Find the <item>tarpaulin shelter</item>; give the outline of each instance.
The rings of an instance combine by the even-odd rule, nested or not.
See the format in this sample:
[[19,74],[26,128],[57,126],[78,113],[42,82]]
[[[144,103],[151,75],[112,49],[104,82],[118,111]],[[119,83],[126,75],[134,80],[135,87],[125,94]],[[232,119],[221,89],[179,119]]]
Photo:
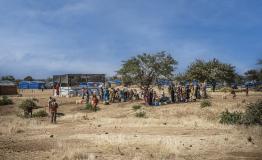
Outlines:
[[19,86],[18,84],[19,89],[40,89],[45,87],[45,82],[41,81],[23,81],[19,82]]

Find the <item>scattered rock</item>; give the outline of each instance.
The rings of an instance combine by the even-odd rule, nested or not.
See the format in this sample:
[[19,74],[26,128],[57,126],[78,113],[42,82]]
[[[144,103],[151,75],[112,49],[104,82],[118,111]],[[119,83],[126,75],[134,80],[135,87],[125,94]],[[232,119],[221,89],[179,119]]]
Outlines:
[[98,126],[99,127],[101,127],[100,123]]
[[251,136],[250,136],[247,138],[248,142],[249,142],[253,144],[254,144],[253,140]]
[[137,147],[136,146],[136,150],[139,150],[141,148]]
[[192,147],[192,145],[188,146],[191,147]]
[[163,123],[163,125],[167,125],[167,123]]
[[50,135],[50,138],[53,138],[54,136],[55,135]]
[[108,134],[108,132],[105,132],[105,134]]

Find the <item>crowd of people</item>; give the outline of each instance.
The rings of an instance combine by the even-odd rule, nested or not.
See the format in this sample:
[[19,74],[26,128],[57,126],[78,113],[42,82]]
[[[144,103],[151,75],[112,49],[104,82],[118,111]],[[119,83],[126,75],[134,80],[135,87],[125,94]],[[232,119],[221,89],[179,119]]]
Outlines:
[[146,103],[149,105],[157,106],[160,105],[170,103],[176,103],[185,102],[196,101],[196,99],[205,98],[207,98],[206,83],[192,83],[190,84],[183,85],[181,84],[177,84],[175,85],[173,84],[168,87],[168,96],[166,96],[165,92],[161,92],[163,93],[159,96],[156,91],[152,90],[154,89],[149,89],[146,93],[144,98]]
[[83,88],[81,93],[83,101],[85,99],[86,103],[90,103],[96,105],[97,105],[98,101],[99,100],[107,104],[119,102],[123,102],[132,101],[143,99],[147,105],[154,106],[158,106],[163,104],[183,102],[196,101],[196,99],[205,98],[207,97],[206,87],[206,83],[192,83],[184,85],[180,84],[173,84],[168,87],[168,94],[165,93],[164,89],[160,90],[163,92],[158,92],[152,88],[150,88],[144,91],[141,91],[136,89],[132,89],[125,87],[121,88],[116,88],[102,87],[96,92],[92,93],[87,89]]

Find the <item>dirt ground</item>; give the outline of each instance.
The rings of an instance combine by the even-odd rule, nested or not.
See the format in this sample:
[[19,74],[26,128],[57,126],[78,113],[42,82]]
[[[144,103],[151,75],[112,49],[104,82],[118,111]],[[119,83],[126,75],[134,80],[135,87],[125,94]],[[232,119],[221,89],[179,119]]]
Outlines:
[[14,105],[0,106],[0,159],[6,160],[21,159],[60,159],[64,160],[75,159],[90,159],[131,160],[153,159],[157,160],[161,159],[180,160],[202,160],[206,159],[219,160],[262,160],[262,127],[258,126],[253,126],[249,127],[232,125],[223,125],[219,123],[219,114],[226,109],[230,111],[244,111],[246,104],[262,98],[262,93],[250,93],[249,98],[242,93],[238,93],[237,98],[233,100],[232,98],[222,99],[222,93],[209,93],[212,107],[200,108],[200,102],[173,104],[157,107],[149,107],[143,106],[141,110],[147,113],[145,118],[139,118],[135,116],[136,112],[132,107],[135,104],[142,104],[142,101],[135,102],[117,103],[107,105],[99,104],[100,110],[96,112],[90,112],[82,109],[84,104],[74,104],[78,98],[57,98],[60,105],[59,112],[64,114],[64,116],[59,116],[57,124],[50,124],[48,117],[44,118],[32,118],[27,119],[18,117],[17,114],[21,112],[17,107],[22,100],[31,96],[39,98],[39,105],[45,107],[47,104],[47,99],[53,92],[47,90],[42,93],[40,91],[30,92],[23,91],[23,97],[12,97],[15,103]]

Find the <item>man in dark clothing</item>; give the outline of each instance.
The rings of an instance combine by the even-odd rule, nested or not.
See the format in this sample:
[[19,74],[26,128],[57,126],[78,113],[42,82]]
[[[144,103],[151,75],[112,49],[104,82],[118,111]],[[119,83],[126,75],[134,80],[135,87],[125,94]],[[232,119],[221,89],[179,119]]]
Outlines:
[[56,123],[56,116],[58,105],[59,104],[57,104],[55,99],[53,99],[53,103],[52,101],[50,108],[51,116],[51,123]]

